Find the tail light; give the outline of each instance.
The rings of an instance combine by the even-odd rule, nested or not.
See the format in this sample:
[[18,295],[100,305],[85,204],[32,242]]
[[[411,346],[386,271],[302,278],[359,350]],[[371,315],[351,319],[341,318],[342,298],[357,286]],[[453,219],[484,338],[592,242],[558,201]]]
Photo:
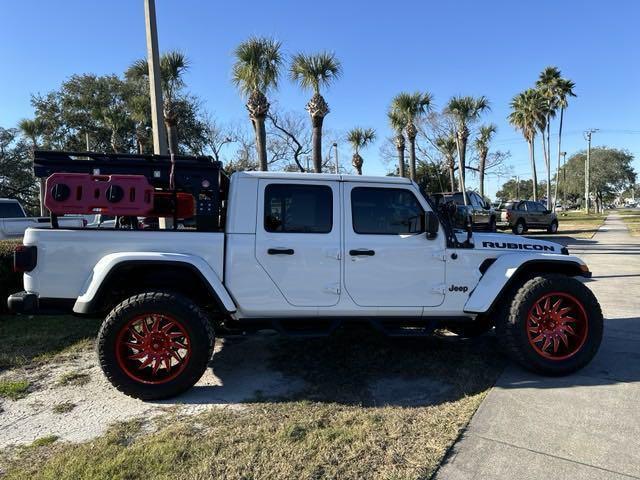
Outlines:
[[35,268],[37,263],[37,246],[18,245],[14,250],[14,255],[13,270],[18,273],[29,272]]
[[511,211],[507,210],[506,214],[506,218],[507,220],[511,220]]

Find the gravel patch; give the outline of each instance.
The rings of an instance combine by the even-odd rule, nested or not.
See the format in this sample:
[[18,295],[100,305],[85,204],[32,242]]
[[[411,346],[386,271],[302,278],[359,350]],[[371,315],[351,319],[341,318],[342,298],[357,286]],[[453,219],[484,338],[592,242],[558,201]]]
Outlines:
[[[212,408],[228,408],[241,410],[247,407],[243,404],[257,399],[286,397],[304,389],[304,382],[290,379],[268,368],[269,347],[276,339],[269,335],[257,335],[250,337],[217,341],[213,362],[196,386],[184,394],[172,399],[155,402],[145,402],[126,396],[118,391],[105,379],[99,366],[94,352],[87,351],[68,359],[35,367],[25,367],[2,372],[0,378],[17,377],[28,379],[30,385],[28,394],[23,398],[16,400],[2,399],[0,405],[0,449],[14,445],[27,445],[39,438],[55,435],[60,441],[83,442],[104,434],[111,424],[141,418],[147,420],[168,411],[181,414],[196,414]],[[61,404],[74,405],[68,412],[62,412],[54,407]],[[84,382],[60,382],[65,378],[78,378],[79,374]]]

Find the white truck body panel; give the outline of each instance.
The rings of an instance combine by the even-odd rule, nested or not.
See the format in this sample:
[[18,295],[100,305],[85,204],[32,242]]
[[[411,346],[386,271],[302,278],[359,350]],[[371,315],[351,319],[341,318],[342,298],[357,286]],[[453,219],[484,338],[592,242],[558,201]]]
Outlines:
[[[372,317],[473,316],[487,310],[502,288],[520,265],[531,260],[561,261],[584,265],[578,258],[561,254],[561,247],[555,243],[501,234],[473,234],[474,248],[447,248],[446,233],[441,225],[436,238],[430,239],[424,234],[357,234],[352,216],[351,195],[355,188],[403,189],[413,194],[424,211],[432,209],[415,184],[405,178],[298,174],[263,172],[243,172],[232,175],[227,207],[226,232],[96,230],[28,229],[23,244],[37,246],[37,266],[24,276],[25,290],[46,298],[76,300],[76,307],[91,300],[110,271],[124,262],[136,261],[183,262],[198,268],[233,318],[364,316]],[[330,188],[332,203],[332,225],[329,231],[322,233],[268,231],[265,225],[265,189],[274,184],[317,185]],[[498,258],[483,276],[478,268],[484,260]],[[375,255],[363,256],[349,253],[363,249],[375,251]],[[295,254],[269,254],[270,249],[293,250]],[[465,233],[459,233],[459,241],[465,240]]]

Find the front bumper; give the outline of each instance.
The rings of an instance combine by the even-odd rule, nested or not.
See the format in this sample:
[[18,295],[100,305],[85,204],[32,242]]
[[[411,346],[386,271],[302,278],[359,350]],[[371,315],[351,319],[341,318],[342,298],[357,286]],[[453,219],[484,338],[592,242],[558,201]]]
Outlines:
[[35,313],[39,308],[39,296],[35,293],[23,291],[8,296],[7,303],[8,308],[11,313]]

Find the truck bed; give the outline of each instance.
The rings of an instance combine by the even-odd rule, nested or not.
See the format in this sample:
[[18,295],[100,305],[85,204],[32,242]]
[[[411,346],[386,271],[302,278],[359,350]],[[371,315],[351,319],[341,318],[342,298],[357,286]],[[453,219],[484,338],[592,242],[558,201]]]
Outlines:
[[93,270],[98,261],[106,255],[114,253],[136,252],[181,253],[199,256],[213,269],[221,281],[223,276],[224,250],[224,233],[183,231],[81,230],[29,228],[24,235],[24,245],[35,245],[37,249],[37,265],[34,270],[24,275],[24,287],[26,291],[38,293],[40,297],[56,299],[74,299],[82,294],[92,276]]

